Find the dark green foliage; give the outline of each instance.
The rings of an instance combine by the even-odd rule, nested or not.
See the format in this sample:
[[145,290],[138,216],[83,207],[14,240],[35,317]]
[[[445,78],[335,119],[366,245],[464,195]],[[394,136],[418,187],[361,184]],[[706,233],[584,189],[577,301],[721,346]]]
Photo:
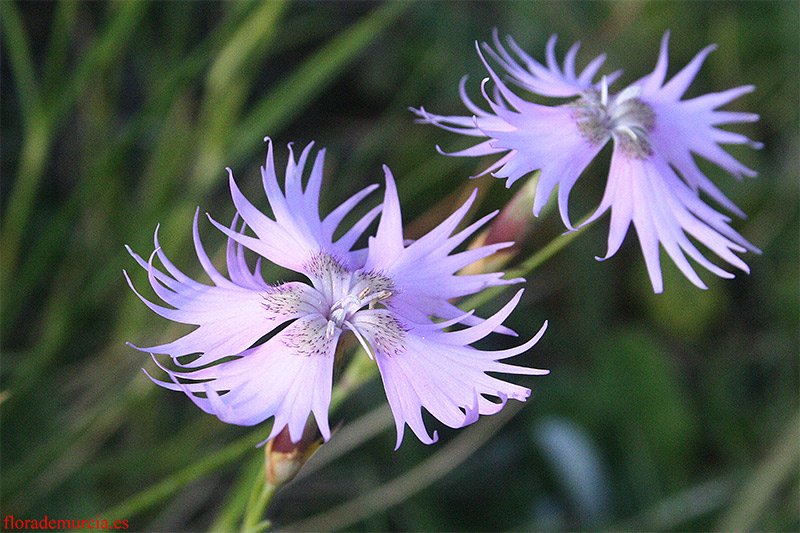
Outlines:
[[[468,182],[488,162],[439,156],[435,144],[449,152],[469,145],[466,139],[414,122],[408,106],[460,115],[457,82],[466,73],[476,103],[484,71],[473,47],[496,27],[540,60],[549,34],[559,33],[559,58],[575,39],[583,42],[577,66],[602,52],[608,53],[608,70],[624,68],[623,84],[652,71],[662,33],[671,28],[670,75],[708,43],[718,43],[691,89],[689,97],[751,83],[758,87],[730,107],[761,114],[762,120],[736,129],[765,144],[764,150],[730,150],[761,175],[738,183],[711,166],[702,168],[750,217],[732,225],[764,253],[745,257],[753,272],[730,281],[700,273],[710,290],[698,291],[665,260],[665,292],[653,295],[633,232],[615,257],[599,264],[592,257],[605,253],[605,218],[529,275],[525,298],[508,323],[527,340],[546,318],[551,323],[542,341],[519,362],[552,370],[551,376],[519,379],[535,391],[530,401],[456,432],[436,424],[442,442],[424,447],[407,433],[401,450],[394,452],[393,424],[383,411],[386,401],[377,378],[360,388],[331,416],[344,427],[319,454],[319,469],[280,491],[267,515],[283,526],[350,502],[317,526],[352,530],[489,530],[616,529],[629,530],[798,530],[798,152],[798,4],[794,2],[180,2],[0,2],[2,25],[1,283],[2,291],[2,518],[126,518],[132,530],[237,529],[263,452],[254,448],[269,426],[239,429],[200,412],[186,397],[153,386],[140,370],[155,365],[125,343],[156,345],[185,331],[151,314],[126,287],[121,271],[128,268],[137,287],[146,288],[146,276],[124,250],[125,243],[146,257],[152,249],[152,230],[161,222],[160,240],[174,262],[192,276],[201,272],[191,249],[191,218],[197,206],[223,221],[233,214],[224,167],[231,165],[248,197],[258,198],[258,168],[265,155],[264,135],[274,138],[280,162],[290,141],[301,147],[312,140],[329,151],[322,209],[327,211],[367,184],[381,182],[384,162],[395,172],[410,238],[444,217],[463,192],[479,185],[483,194],[474,218],[504,205],[518,189],[487,178]],[[574,461],[597,469],[608,501],[588,503],[585,490],[566,479],[556,456],[543,446],[543,437],[575,446]],[[520,262],[564,231],[552,209],[542,216]],[[589,209],[605,183],[602,157],[576,191],[574,206]],[[223,237],[203,220],[201,233],[218,266],[223,262]],[[399,477],[397,500],[370,501],[370,495]],[[345,442],[347,431],[375,427],[375,437]],[[512,293],[506,292],[485,307],[496,310]],[[265,267],[266,279],[283,279],[279,269]],[[402,476],[423,464],[417,478]],[[324,453],[343,454],[327,464]]]

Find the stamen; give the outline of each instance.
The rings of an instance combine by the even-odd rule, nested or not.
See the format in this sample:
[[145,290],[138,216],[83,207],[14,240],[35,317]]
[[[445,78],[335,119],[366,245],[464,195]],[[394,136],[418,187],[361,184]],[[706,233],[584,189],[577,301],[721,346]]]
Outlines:
[[384,290],[376,292],[373,296],[368,303],[368,309],[374,309],[376,304],[382,301],[387,299],[392,296],[392,292]]
[[574,108],[572,115],[581,134],[591,144],[597,146],[605,144],[611,136],[617,141],[618,147],[629,159],[644,159],[652,155],[652,146],[649,139],[649,133],[655,129],[656,115],[650,105],[640,99],[643,89],[639,86],[631,86],[624,89],[617,95],[609,95],[607,77],[602,77],[598,94],[594,89],[584,91],[579,99],[567,105]]
[[634,141],[638,140],[638,137],[634,130],[630,127],[626,125],[620,125],[616,127],[617,131],[618,131],[626,134]]
[[601,80],[601,104],[607,108],[608,102],[608,88],[607,77],[604,75]]
[[381,301],[388,299],[392,294],[390,291],[382,290],[370,294],[371,288],[366,286],[357,296],[350,295],[335,303],[331,308],[326,330],[326,336],[332,336],[336,327],[340,328],[347,323],[347,317],[367,305],[370,309],[374,309],[375,305]]
[[[327,318],[324,327],[324,336],[330,339],[345,327],[354,331],[352,324],[353,316],[360,310],[366,307],[373,310],[377,304],[391,297],[394,290],[394,284],[389,278],[378,272],[357,270],[353,272],[348,270],[334,257],[321,251],[313,257],[306,266],[318,295],[316,309]],[[360,341],[372,358],[363,335],[356,332]]]
[[370,359],[374,361],[374,356],[366,340],[363,336],[358,330],[352,323],[348,321],[344,321],[344,325],[346,325],[350,331],[352,331],[367,354]]

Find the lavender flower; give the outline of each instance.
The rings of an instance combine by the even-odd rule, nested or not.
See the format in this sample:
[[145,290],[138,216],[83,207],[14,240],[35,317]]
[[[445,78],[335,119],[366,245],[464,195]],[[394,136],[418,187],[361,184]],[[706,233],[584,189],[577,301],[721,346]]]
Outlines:
[[[606,260],[617,252],[632,221],[637,233],[654,290],[658,293],[663,291],[659,254],[659,242],[687,278],[698,287],[707,288],[687,259],[687,255],[718,276],[730,278],[734,276],[706,259],[690,240],[689,235],[730,264],[748,273],[750,269],[734,252],[759,251],[729,226],[730,218],[709,207],[699,196],[701,191],[728,210],[743,218],[744,214],[700,171],[691,154],[700,155],[738,178],[757,175],[722,149],[719,144],[746,144],[757,149],[762,146],[741,135],[716,128],[721,124],[758,121],[757,114],[715,110],[755,88],[749,85],[685,100],[681,99],[705,58],[715,47],[708,46],[666,84],[668,31],[663,37],[658,61],[653,72],[613,95],[608,86],[620,75],[619,71],[593,82],[606,56],[601,55],[589,63],[579,75],[574,71],[579,42],[569,48],[562,69],[555,59],[555,35],[547,42],[546,67],[525,53],[510,37],[506,42],[516,58],[502,45],[495,31],[494,49],[485,43],[477,49],[495,87],[491,96],[486,92],[487,78],[481,88],[491,111],[481,109],[466,96],[464,78],[460,86],[461,98],[473,116],[442,116],[415,109],[421,120],[454,132],[487,139],[474,146],[448,155],[463,156],[504,155],[483,172],[507,179],[507,186],[535,170],[541,170],[532,212],[537,216],[557,185],[559,211],[567,229],[574,230],[568,212],[568,195],[586,167],[610,139],[614,145],[607,185],[600,205],[584,224],[596,219],[612,208]],[[489,55],[508,75],[511,82],[528,91],[546,97],[577,98],[561,106],[541,105],[524,100],[511,91],[490,66],[484,54]]]
[[[141,350],[171,356],[179,371],[160,366],[172,381],[152,380],[166,388],[186,393],[200,408],[227,423],[251,426],[274,416],[270,439],[288,426],[291,441],[298,442],[311,412],[325,441],[330,438],[328,411],[331,399],[333,368],[339,336],[350,330],[370,357],[376,360],[396,423],[399,448],[406,423],[425,444],[434,442],[423,424],[422,407],[449,427],[461,427],[475,421],[479,415],[497,413],[509,398],[525,401],[530,390],[487,375],[486,371],[534,375],[548,372],[499,362],[522,353],[539,341],[546,324],[534,338],[512,349],[484,352],[468,345],[494,332],[514,333],[501,325],[519,302],[521,290],[498,312],[484,321],[460,310],[447,300],[475,293],[485,288],[522,281],[501,279],[502,273],[457,276],[456,271],[511,244],[504,243],[451,253],[495,214],[489,215],[454,234],[476,195],[437,227],[411,245],[404,242],[398,197],[391,173],[385,167],[386,189],[383,204],[371,210],[334,242],[333,236],[345,216],[378,186],[364,188],[322,220],[319,215],[319,199],[323,168],[324,150],[317,154],[305,188],[301,180],[313,142],[304,149],[296,163],[291,153],[285,172],[285,193],[279,187],[270,143],[262,179],[275,220],[261,213],[240,192],[230,172],[230,188],[238,214],[229,228],[211,220],[228,237],[227,256],[228,279],[216,270],[200,242],[196,213],[194,221],[194,242],[199,261],[214,285],[202,284],[187,277],[171,263],[161,249],[156,230],[155,249],[149,261],[128,250],[147,273],[154,292],[171,307],[158,306],[136,293],[150,309],[169,320],[199,326],[174,342]],[[268,285],[260,275],[260,259],[251,271],[245,259],[245,247],[274,263],[304,275],[309,281]],[[366,249],[352,249],[382,208],[381,220]],[[163,272],[152,264],[156,256],[164,266]],[[249,225],[256,237],[244,234]],[[459,323],[462,329],[444,331]],[[185,356],[200,354],[188,363]]]

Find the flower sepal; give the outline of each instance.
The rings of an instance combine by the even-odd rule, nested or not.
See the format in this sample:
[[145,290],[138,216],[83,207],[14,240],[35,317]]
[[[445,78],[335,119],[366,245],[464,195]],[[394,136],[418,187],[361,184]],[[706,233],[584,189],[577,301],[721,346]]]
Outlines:
[[265,449],[265,468],[266,482],[273,487],[279,487],[293,480],[307,460],[322,446],[323,440],[315,424],[310,421],[307,423],[301,439],[297,442],[292,442],[287,426],[271,440],[266,441]]

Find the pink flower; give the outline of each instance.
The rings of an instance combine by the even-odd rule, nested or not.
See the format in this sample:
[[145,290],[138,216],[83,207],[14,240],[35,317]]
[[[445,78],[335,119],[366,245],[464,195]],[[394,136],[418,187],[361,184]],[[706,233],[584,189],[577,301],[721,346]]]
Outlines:
[[[376,360],[397,425],[397,446],[401,443],[406,423],[425,444],[435,442],[422,421],[422,407],[450,427],[461,427],[475,421],[480,414],[496,414],[509,398],[525,401],[530,390],[485,374],[490,371],[518,374],[544,374],[548,372],[499,362],[523,352],[536,344],[545,327],[532,339],[510,350],[484,351],[468,346],[492,332],[514,333],[501,325],[519,302],[522,290],[486,321],[458,309],[447,300],[522,280],[501,280],[502,273],[459,276],[457,270],[510,244],[503,243],[455,253],[451,252],[494,215],[490,215],[453,235],[476,196],[429,233],[411,244],[404,243],[397,192],[391,173],[386,169],[386,194],[382,205],[372,209],[334,242],[333,236],[345,216],[377,186],[367,187],[320,220],[319,201],[324,152],[318,152],[305,188],[301,180],[312,145],[307,146],[296,162],[291,154],[285,174],[285,193],[279,187],[270,143],[266,167],[261,169],[264,186],[275,220],[259,212],[241,193],[230,174],[230,187],[238,214],[229,228],[212,221],[228,237],[227,260],[228,278],[217,272],[200,243],[196,214],[193,235],[197,256],[214,285],[201,284],[180,272],[161,250],[156,233],[155,250],[148,261],[130,252],[147,273],[152,289],[169,307],[157,305],[139,296],[152,310],[170,320],[199,326],[174,342],[141,350],[171,356],[179,371],[160,366],[172,381],[152,380],[164,387],[186,393],[200,408],[227,423],[252,426],[274,416],[270,440],[287,426],[291,441],[298,442],[311,413],[325,441],[330,438],[329,414],[334,362],[340,336],[352,331],[369,357]],[[245,247],[276,264],[304,275],[308,281],[267,285],[259,273],[260,258],[252,271],[245,260]],[[381,223],[365,249],[352,248],[382,209]],[[152,265],[157,256],[166,271]],[[187,363],[185,356],[200,355]],[[444,331],[460,323],[461,329]],[[244,233],[248,226],[256,236]]]
[[[631,223],[635,226],[655,293],[663,290],[659,253],[659,243],[689,280],[700,288],[707,288],[688,261],[687,255],[718,276],[729,278],[734,276],[706,259],[690,240],[689,235],[730,264],[748,273],[750,268],[735,254],[758,250],[728,225],[731,219],[708,206],[700,197],[700,190],[740,218],[745,215],[699,170],[691,154],[700,155],[737,177],[757,175],[722,149],[719,144],[747,144],[755,148],[762,147],[744,136],[717,128],[721,124],[757,121],[758,114],[715,110],[755,88],[746,86],[685,100],[680,100],[713,46],[707,47],[666,84],[668,32],[664,36],[655,71],[615,94],[609,94],[609,85],[619,76],[618,72],[593,82],[605,56],[594,59],[578,76],[574,70],[578,44],[569,49],[562,69],[555,60],[555,35],[547,43],[547,68],[523,52],[510,37],[507,45],[519,59],[513,58],[494,33],[494,49],[485,43],[477,50],[489,73],[481,88],[491,110],[482,110],[467,98],[462,79],[460,95],[473,116],[441,116],[414,109],[421,121],[485,140],[470,148],[449,155],[468,156],[503,155],[484,172],[507,179],[507,185],[536,170],[541,170],[532,212],[537,216],[557,185],[559,211],[567,229],[574,229],[567,212],[570,192],[584,170],[610,139],[614,146],[605,195],[587,223],[612,210],[606,259],[616,253]],[[536,94],[551,97],[578,97],[561,106],[540,105],[518,97],[489,65],[484,52],[497,62],[515,85]],[[491,97],[485,88],[489,80],[495,85]]]

